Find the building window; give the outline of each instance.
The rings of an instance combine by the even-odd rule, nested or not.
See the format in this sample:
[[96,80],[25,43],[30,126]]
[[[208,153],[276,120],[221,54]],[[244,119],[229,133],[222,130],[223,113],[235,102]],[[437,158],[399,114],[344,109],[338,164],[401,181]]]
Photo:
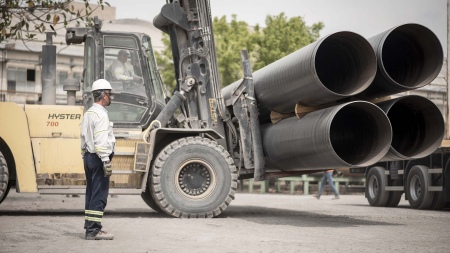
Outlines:
[[7,90],[11,92],[15,92],[14,91],[18,92],[35,93],[35,70],[33,69],[17,68],[8,68],[7,71]]
[[63,90],[64,82],[68,77],[68,72],[66,71],[59,71],[57,74],[56,81],[57,83],[56,94],[65,94],[65,91]]

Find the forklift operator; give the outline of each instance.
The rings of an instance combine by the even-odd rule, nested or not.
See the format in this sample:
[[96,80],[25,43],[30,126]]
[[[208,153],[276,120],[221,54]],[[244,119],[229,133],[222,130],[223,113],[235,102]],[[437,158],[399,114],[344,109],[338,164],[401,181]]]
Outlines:
[[118,53],[117,58],[113,63],[107,70],[112,76],[116,81],[128,81],[132,80],[134,81],[138,81],[142,80],[142,78],[136,75],[129,70],[127,68],[125,64],[127,62],[129,54],[127,50],[121,49]]

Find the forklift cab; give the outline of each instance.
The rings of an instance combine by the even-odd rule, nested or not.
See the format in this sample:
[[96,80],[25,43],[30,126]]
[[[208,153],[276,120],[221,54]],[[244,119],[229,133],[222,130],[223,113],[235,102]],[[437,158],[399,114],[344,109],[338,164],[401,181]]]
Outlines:
[[159,113],[165,105],[165,95],[162,81],[157,70],[156,63],[151,44],[151,40],[148,35],[140,33],[125,33],[100,31],[101,24],[92,28],[67,28],[66,44],[79,44],[84,42],[84,66],[82,83],[83,91],[83,101],[86,111],[93,103],[91,84],[98,79],[105,79],[109,81],[113,89],[114,99],[109,107],[107,108],[110,120],[119,128],[132,128],[137,127],[144,129],[148,127],[150,123]]

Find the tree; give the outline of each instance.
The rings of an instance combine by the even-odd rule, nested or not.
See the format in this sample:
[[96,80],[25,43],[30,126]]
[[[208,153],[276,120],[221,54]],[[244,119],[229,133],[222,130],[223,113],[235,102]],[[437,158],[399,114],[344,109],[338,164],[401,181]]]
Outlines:
[[[239,79],[243,76],[240,55],[240,50],[245,49],[249,51],[251,62],[255,62],[258,58],[259,46],[256,42],[259,31],[259,26],[256,26],[253,31],[249,29],[248,23],[241,21],[237,21],[236,15],[233,15],[231,23],[228,23],[225,16],[218,18],[214,18],[213,22],[214,36],[219,68],[220,78],[222,86],[226,86]],[[169,36],[164,34],[163,38],[164,50],[155,53],[160,73],[168,91],[172,91],[176,84]]]
[[282,13],[276,16],[272,16],[268,15],[266,19],[266,26],[262,31],[262,35],[259,42],[261,48],[259,61],[255,63],[254,71],[255,70],[259,69],[303,47],[310,44],[319,38],[320,31],[324,26],[322,22],[316,23],[309,28],[305,23],[301,17],[293,17],[289,19]]
[[[173,91],[176,85],[175,75],[173,63],[173,58],[170,43],[170,39],[168,35],[164,33],[163,32],[163,36],[162,41],[164,45],[164,50],[160,51],[162,52],[155,51],[156,60],[160,74],[167,91],[170,93]],[[169,95],[171,94],[166,94]]]
[[105,5],[110,4],[102,0],[97,1],[98,6],[91,8],[88,0],[83,0],[85,9],[76,9],[73,4],[74,0],[0,0],[0,13],[1,17],[0,30],[0,41],[10,38],[15,39],[33,39],[37,33],[41,33],[45,32],[47,24],[51,29],[55,30],[57,26],[61,26],[65,27],[72,21],[76,21],[78,25],[83,22],[90,27],[92,20],[90,16],[95,10],[99,8],[103,9]]
[[[213,23],[214,36],[218,61],[221,84],[224,87],[238,80],[243,77],[240,53],[241,49],[248,49],[250,60],[252,64],[253,72],[301,48],[315,41],[319,36],[320,31],[324,26],[322,22],[316,23],[309,27],[305,23],[301,17],[295,17],[288,19],[283,12],[279,15],[275,16],[268,15],[266,19],[266,27],[262,29],[257,25],[251,28],[246,22],[238,21],[236,15],[233,15],[230,23],[228,23],[225,16],[218,18],[214,18]],[[163,40],[165,48],[161,53],[156,53],[157,62],[161,72],[164,83],[169,86],[168,90],[172,90],[176,83],[174,76],[173,64],[169,37],[165,36]]]
[[249,53],[250,62],[253,64],[259,59],[259,55],[260,45],[257,43],[260,35],[259,26],[254,27],[253,31],[246,22],[241,21],[237,21],[236,15],[233,15],[230,23],[227,23],[226,17],[224,16],[220,18],[214,18],[213,24],[216,48],[221,83],[223,88],[228,85],[241,78],[243,75],[240,53],[241,50],[246,49]]

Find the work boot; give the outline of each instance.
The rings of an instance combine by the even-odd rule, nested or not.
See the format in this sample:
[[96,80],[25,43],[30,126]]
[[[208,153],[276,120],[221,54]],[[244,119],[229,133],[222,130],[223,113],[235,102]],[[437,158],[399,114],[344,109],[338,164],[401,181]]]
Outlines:
[[95,236],[89,235],[86,236],[86,240],[113,240],[114,238],[115,237],[111,234],[108,234],[107,232],[100,230]]

